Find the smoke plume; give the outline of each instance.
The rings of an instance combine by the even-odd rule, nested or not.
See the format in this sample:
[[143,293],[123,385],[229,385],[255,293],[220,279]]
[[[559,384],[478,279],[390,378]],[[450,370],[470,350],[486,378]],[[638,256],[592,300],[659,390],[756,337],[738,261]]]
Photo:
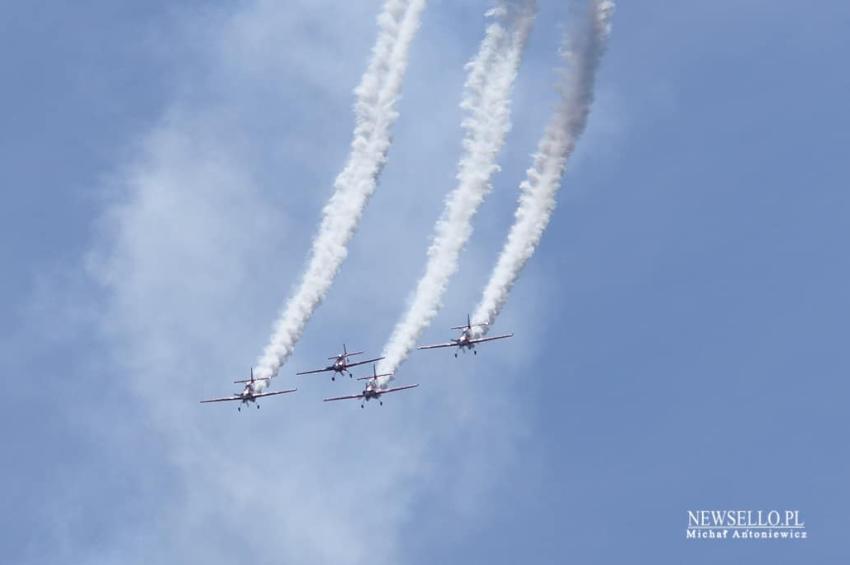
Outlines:
[[[533,163],[520,187],[521,193],[513,224],[495,267],[474,312],[473,321],[490,324],[494,322],[505,303],[512,287],[526,263],[533,254],[549,221],[556,204],[556,197],[567,162],[585,128],[593,100],[593,92],[596,73],[606,46],[615,4],[609,0],[591,0],[587,17],[587,25],[569,37],[562,54],[566,63],[561,86],[561,99],[539,142]],[[483,335],[490,326],[486,325],[474,328],[473,335]]]
[[292,351],[311,315],[324,298],[347,253],[347,246],[358,224],[367,201],[374,191],[391,142],[390,129],[398,115],[395,108],[407,65],[409,48],[418,28],[426,0],[387,0],[378,19],[379,32],[368,67],[355,91],[356,97],[355,111],[356,123],[348,161],[334,183],[334,193],[324,208],[321,224],[313,243],[308,265],[293,296],[289,300],[274,325],[272,336],[257,364],[256,376],[261,378],[275,376]]
[[527,0],[521,3],[501,1],[486,15],[494,20],[488,26],[476,56],[467,65],[467,75],[461,105],[466,114],[461,126],[464,131],[463,150],[457,175],[457,185],[447,197],[442,215],[436,224],[434,237],[429,250],[425,271],[418,283],[407,310],[396,326],[383,352],[384,359],[380,364],[380,373],[393,373],[409,354],[422,330],[429,324],[439,310],[443,294],[451,277],[457,270],[459,255],[472,232],[471,220],[491,187],[490,178],[499,169],[496,160],[510,126],[510,98],[513,85],[535,14],[535,1]]

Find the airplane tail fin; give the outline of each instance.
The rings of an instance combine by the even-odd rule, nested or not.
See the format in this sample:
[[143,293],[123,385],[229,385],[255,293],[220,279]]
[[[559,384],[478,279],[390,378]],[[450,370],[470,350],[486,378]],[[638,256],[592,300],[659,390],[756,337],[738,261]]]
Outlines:
[[464,326],[459,326],[453,327],[450,329],[459,330],[470,330],[474,327],[483,327],[491,325],[487,322],[483,322],[474,324],[471,324],[471,318],[469,314],[467,316],[467,324]]
[[373,363],[373,376],[360,377],[355,380],[376,380],[379,378],[392,376],[392,373],[379,374],[377,373],[376,364]]
[[361,381],[366,380],[375,380],[382,377],[388,377],[392,376],[392,373],[388,373],[384,374],[380,374],[372,376],[360,377],[356,379]]
[[270,377],[256,378],[253,373],[253,366],[250,371],[250,375],[249,379],[244,379],[233,381],[235,385],[236,384],[254,383],[258,380],[263,380],[268,381],[272,379]]

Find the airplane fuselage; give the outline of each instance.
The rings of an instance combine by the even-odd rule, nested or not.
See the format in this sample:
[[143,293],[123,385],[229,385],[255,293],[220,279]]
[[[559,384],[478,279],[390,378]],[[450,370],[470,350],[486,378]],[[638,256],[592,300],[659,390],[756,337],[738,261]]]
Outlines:
[[468,330],[464,330],[460,336],[454,340],[454,341],[458,348],[474,349],[475,345],[474,343],[471,343],[471,337]]
[[241,401],[237,407],[238,410],[241,411],[241,406],[250,403],[256,403],[255,395],[257,391],[255,391],[253,383],[248,383],[245,387],[239,396]]
[[261,391],[255,390],[255,383],[247,383],[240,395],[242,403],[255,402],[255,394]]

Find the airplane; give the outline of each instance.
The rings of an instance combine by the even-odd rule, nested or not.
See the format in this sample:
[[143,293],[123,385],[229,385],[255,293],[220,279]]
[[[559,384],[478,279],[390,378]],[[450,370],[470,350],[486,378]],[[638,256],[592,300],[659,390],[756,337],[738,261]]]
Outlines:
[[[247,404],[248,402],[255,403],[258,398],[283,394],[295,392],[298,389],[293,389],[270,392],[258,392],[258,386],[260,381],[270,381],[271,377],[259,378],[255,378],[253,374],[253,367],[251,370],[250,379],[246,380],[235,380],[234,384],[246,383],[242,392],[228,397],[210,399],[199,401],[202,403],[222,402],[231,401],[242,401],[236,410],[241,411],[242,404]],[[259,404],[256,404],[256,409],[260,408]]]
[[[512,337],[513,333],[496,336],[476,338],[472,336],[472,331],[473,327],[484,327],[490,325],[486,323],[471,324],[469,315],[467,315],[467,325],[450,328],[456,330],[461,330],[461,334],[457,337],[448,342],[430,345],[418,346],[417,349],[421,350],[451,347],[456,347],[461,351],[468,349],[473,350],[473,353],[477,355],[475,348],[475,344]],[[453,355],[457,357],[457,352]]]
[[[353,377],[349,368],[381,360],[385,357],[376,358],[353,363],[349,363],[348,359],[349,357],[362,354],[363,352],[356,352],[348,353],[345,344],[343,344],[343,353],[327,358],[334,363],[325,368],[321,369],[307,371],[296,373],[296,375],[302,375],[326,372],[332,372],[341,374],[348,373],[349,377]],[[332,375],[332,381],[335,380],[336,375]]]
[[384,402],[379,398],[384,394],[418,387],[418,384],[409,385],[398,387],[382,389],[378,382],[378,378],[392,376],[392,373],[381,374],[377,374],[375,365],[373,365],[373,375],[371,376],[358,378],[357,380],[366,380],[368,381],[364,389],[360,394],[343,396],[323,399],[325,402],[332,401],[352,399],[361,399],[361,408],[363,408],[366,402],[372,399],[378,399],[381,406]]

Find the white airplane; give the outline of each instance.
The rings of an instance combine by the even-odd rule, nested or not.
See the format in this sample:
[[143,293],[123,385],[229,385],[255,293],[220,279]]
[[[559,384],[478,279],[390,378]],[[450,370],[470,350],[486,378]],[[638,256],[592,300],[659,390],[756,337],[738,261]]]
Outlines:
[[[347,373],[351,377],[352,375],[349,368],[381,360],[383,357],[365,360],[353,363],[349,363],[348,359],[349,357],[362,354],[363,352],[356,352],[348,353],[345,344],[343,344],[343,353],[333,356],[327,358],[335,362],[332,364],[322,369],[313,370],[295,373],[298,375],[302,375],[326,372],[332,372],[340,374]],[[335,381],[335,373],[331,379]]]
[[371,376],[358,378],[357,380],[366,380],[368,381],[364,389],[360,394],[343,396],[323,399],[325,402],[332,401],[352,399],[361,399],[361,408],[363,408],[366,402],[372,399],[378,399],[381,406],[383,403],[380,397],[384,394],[418,387],[418,384],[409,385],[391,388],[382,388],[378,382],[378,378],[393,376],[389,373],[380,375],[376,373],[376,368],[373,364],[373,375]]
[[[253,374],[253,369],[251,369],[250,379],[233,381],[237,384],[245,383],[245,386],[241,393],[235,394],[228,397],[210,399],[199,401],[202,403],[222,402],[233,401],[241,401],[237,408],[240,412],[242,404],[252,403],[256,403],[256,399],[271,396],[295,392],[297,389],[269,392],[259,392],[260,388],[260,382],[265,381],[270,381],[271,379],[267,377],[263,378],[255,378]],[[258,410],[260,408],[259,404],[255,404]]]
[[[457,337],[448,342],[430,345],[418,346],[417,349],[421,350],[442,348],[449,347],[456,347],[461,351],[468,349],[473,350],[473,353],[477,355],[477,351],[475,349],[475,345],[480,343],[513,337],[513,333],[496,336],[475,338],[471,335],[473,327],[484,327],[490,325],[486,323],[472,324],[468,315],[466,325],[450,328],[456,330],[461,330],[461,334]],[[453,355],[457,358],[457,352]]]

